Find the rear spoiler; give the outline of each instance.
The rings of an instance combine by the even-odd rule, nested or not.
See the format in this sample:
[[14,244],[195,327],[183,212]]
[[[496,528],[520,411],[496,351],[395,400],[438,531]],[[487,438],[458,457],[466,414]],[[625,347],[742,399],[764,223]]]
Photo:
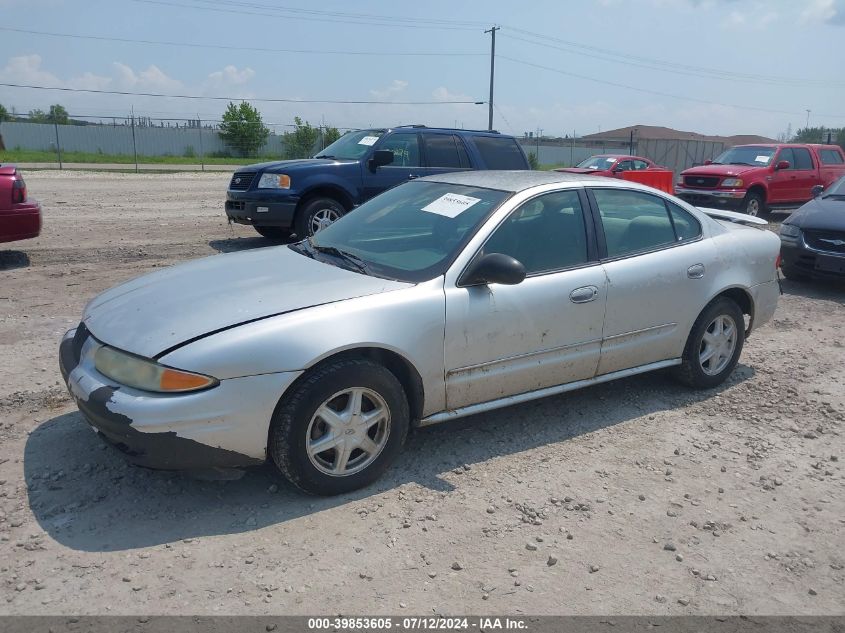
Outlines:
[[727,220],[731,222],[755,226],[767,226],[768,222],[758,217],[752,216],[745,214],[719,209],[696,207],[710,217],[719,220]]

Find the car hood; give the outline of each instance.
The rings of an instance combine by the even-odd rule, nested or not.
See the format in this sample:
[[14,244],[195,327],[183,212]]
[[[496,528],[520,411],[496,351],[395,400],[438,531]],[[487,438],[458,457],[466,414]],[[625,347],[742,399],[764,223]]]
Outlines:
[[739,176],[748,172],[767,168],[763,166],[726,165],[718,165],[712,164],[710,165],[704,165],[690,168],[681,172],[681,176],[718,176],[722,177],[729,176]]
[[91,333],[102,342],[139,355],[152,358],[185,343],[237,325],[275,315],[333,302],[406,288],[412,284],[371,277],[327,264],[297,253],[285,245],[199,259],[140,277],[115,287],[97,296],[86,306],[83,321]]
[[802,229],[818,229],[840,231],[845,231],[845,200],[819,197],[807,202],[784,221],[785,224],[791,224]]
[[289,160],[268,162],[253,164],[241,169],[244,171],[257,171],[275,173],[286,173],[297,172],[314,168],[324,168],[328,165],[353,163],[358,162],[353,160],[337,159],[302,159],[300,160]]

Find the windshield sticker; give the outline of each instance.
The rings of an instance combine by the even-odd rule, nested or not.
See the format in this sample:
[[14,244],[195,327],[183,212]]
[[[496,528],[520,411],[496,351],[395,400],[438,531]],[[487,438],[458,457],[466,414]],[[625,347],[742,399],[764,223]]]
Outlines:
[[769,159],[769,157],[764,155],[759,155],[755,158],[755,162],[759,162],[766,163]]
[[372,146],[378,141],[379,137],[377,136],[366,136],[357,142],[359,145]]
[[441,215],[451,218],[455,218],[464,211],[481,201],[481,199],[453,193],[447,193],[421,209],[424,211]]

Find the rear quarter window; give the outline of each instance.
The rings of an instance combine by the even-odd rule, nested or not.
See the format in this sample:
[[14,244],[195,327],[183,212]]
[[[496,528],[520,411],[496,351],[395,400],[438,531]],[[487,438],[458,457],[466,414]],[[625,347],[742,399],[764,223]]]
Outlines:
[[507,138],[488,136],[477,136],[471,138],[471,142],[475,145],[487,169],[500,170],[522,170],[528,168],[526,160],[516,140],[512,138]]

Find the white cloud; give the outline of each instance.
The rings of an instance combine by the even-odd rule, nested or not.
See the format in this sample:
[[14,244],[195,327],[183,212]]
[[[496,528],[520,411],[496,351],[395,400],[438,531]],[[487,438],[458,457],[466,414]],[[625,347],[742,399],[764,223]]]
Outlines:
[[396,79],[394,79],[389,86],[381,89],[375,89],[369,90],[372,96],[378,99],[386,99],[404,91],[409,84],[407,81]]
[[452,92],[443,86],[440,86],[431,92],[433,98],[438,101],[475,101],[475,99],[465,94],[456,92]]
[[245,84],[256,75],[255,71],[248,67],[240,69],[233,65],[227,65],[221,70],[210,73],[208,77],[207,85],[214,87],[220,87],[239,86]]
[[735,29],[763,30],[779,18],[779,13],[772,11],[765,11],[764,6],[758,3],[750,7],[746,7],[742,10],[732,10],[721,23],[722,28]]
[[160,92],[166,92],[181,89],[183,86],[182,82],[170,77],[163,71],[155,65],[151,65],[146,69],[136,73],[131,67],[120,62],[114,62],[113,66],[117,70],[119,83],[122,87],[130,89],[144,90]]
[[845,0],[808,0],[801,14],[801,21],[805,23],[814,23],[821,22],[833,25],[841,25],[845,24]]
[[103,89],[109,85],[112,79],[87,72],[82,75],[63,80],[54,74],[42,68],[42,57],[36,54],[11,57],[6,65],[0,72],[0,76],[5,82],[32,85],[84,89]]

